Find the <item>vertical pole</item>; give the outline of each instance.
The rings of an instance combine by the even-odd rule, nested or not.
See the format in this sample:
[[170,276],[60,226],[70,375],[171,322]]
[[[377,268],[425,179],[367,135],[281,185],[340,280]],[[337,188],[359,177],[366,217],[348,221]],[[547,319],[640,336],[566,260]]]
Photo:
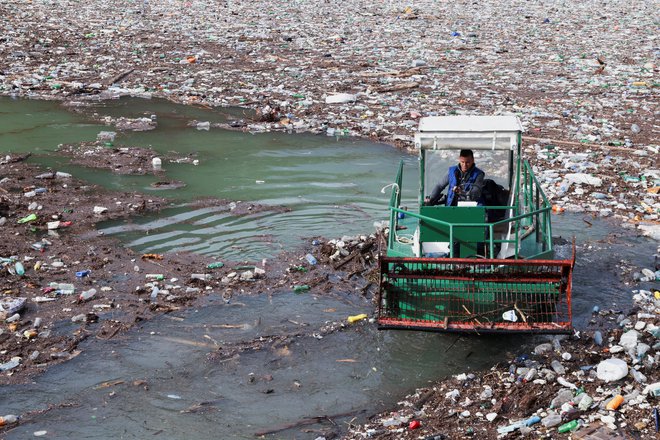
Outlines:
[[541,234],[542,232],[540,226],[538,210],[539,210],[540,196],[539,190],[538,186],[534,185],[535,189],[535,200],[534,207],[535,205],[535,210],[537,213],[535,216],[535,222],[536,242],[538,243],[540,242]]

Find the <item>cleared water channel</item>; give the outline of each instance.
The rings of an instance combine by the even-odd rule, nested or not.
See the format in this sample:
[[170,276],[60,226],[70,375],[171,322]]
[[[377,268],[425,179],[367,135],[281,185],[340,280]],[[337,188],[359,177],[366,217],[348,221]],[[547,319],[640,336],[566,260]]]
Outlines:
[[[331,416],[339,431],[354,417],[359,421],[382,408],[389,407],[414,388],[450,374],[486,368],[507,354],[539,342],[533,337],[475,337],[407,332],[380,332],[373,326],[358,326],[320,338],[311,329],[319,329],[328,321],[338,321],[353,313],[371,312],[371,303],[342,291],[335,296],[297,295],[284,291],[242,298],[226,303],[217,295],[210,295],[202,307],[166,315],[137,327],[119,339],[82,345],[83,353],[67,363],[51,368],[31,384],[5,387],[0,395],[0,414],[21,413],[55,407],[6,433],[7,440],[32,437],[34,431],[47,430],[47,438],[172,438],[255,438],[255,434],[320,416]],[[294,249],[314,235],[332,238],[373,231],[373,221],[384,219],[387,196],[379,190],[391,181],[401,159],[408,165],[403,197],[414,200],[416,188],[415,158],[382,144],[333,137],[274,133],[254,134],[221,130],[199,131],[188,125],[191,120],[219,122],[238,115],[239,109],[222,112],[175,105],[162,101],[126,99],[101,103],[81,114],[72,114],[53,102],[0,99],[0,152],[32,152],[31,162],[54,167],[108,188],[149,192],[157,176],[123,176],[72,166],[54,152],[57,144],[96,140],[97,132],[110,129],[85,118],[86,113],[133,117],[157,115],[158,128],[150,132],[121,134],[115,146],[149,146],[159,152],[196,153],[200,165],[166,163],[167,178],[185,181],[186,188],[157,192],[173,199],[173,206],[153,215],[102,225],[103,232],[142,252],[164,252],[170,249],[188,250],[230,261],[274,259],[281,249]],[[601,221],[578,215],[555,216],[555,236],[576,237],[580,251],[574,281],[574,323],[578,329],[586,327],[593,305],[623,309],[629,304],[630,288],[620,282],[618,262],[644,267],[655,248],[652,242],[618,230]],[[216,208],[192,208],[186,204],[199,197],[240,200],[291,209],[286,212],[268,210],[240,217]],[[291,339],[292,343],[224,358],[213,357],[219,346],[300,333],[303,328],[306,336]],[[327,419],[274,434],[270,438],[316,438],[331,425]],[[73,331],[72,324],[62,322],[57,331]]]

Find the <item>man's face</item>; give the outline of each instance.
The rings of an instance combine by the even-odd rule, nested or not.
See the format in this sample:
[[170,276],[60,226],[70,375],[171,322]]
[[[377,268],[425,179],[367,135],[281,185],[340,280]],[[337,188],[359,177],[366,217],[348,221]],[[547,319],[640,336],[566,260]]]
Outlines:
[[469,170],[472,166],[474,163],[474,158],[472,157],[465,157],[461,156],[460,158],[459,156],[459,164],[461,172],[465,172]]

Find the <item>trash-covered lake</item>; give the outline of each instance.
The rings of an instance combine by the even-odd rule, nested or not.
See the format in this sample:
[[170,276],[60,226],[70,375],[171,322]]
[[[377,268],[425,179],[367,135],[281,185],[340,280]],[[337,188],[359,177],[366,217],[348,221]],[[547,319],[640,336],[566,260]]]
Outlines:
[[[220,294],[211,294],[200,307],[163,315],[112,340],[81,344],[82,353],[71,361],[53,367],[30,384],[5,387],[0,400],[0,414],[35,412],[30,420],[5,433],[7,439],[32,437],[34,432],[47,431],[47,438],[142,438],[162,435],[172,438],[253,438],[261,432],[275,438],[318,438],[328,430],[340,431],[352,421],[363,421],[367,415],[391,405],[410,391],[447,375],[486,368],[507,354],[539,341],[531,337],[475,337],[408,332],[380,332],[366,322],[325,334],[324,328],[357,313],[371,313],[374,307],[367,300],[339,291],[332,296],[272,291],[225,301]],[[387,195],[379,191],[392,180],[400,159],[413,171],[417,159],[387,145],[343,137],[198,129],[194,121],[223,121],[237,113],[181,106],[161,101],[126,99],[99,103],[80,113],[71,113],[54,102],[2,99],[0,103],[0,152],[32,152],[30,161],[71,173],[107,188],[138,191],[171,197],[173,205],[154,215],[103,225],[101,231],[142,252],[164,252],[171,249],[188,250],[235,261],[277,258],[278,251],[295,248],[316,235],[331,238],[373,232],[373,221],[384,220]],[[578,256],[573,288],[574,322],[578,330],[587,327],[593,307],[622,309],[630,304],[630,287],[625,284],[628,268],[645,267],[656,243],[586,214],[555,215],[554,234],[567,240],[576,235]],[[156,130],[118,134],[114,146],[149,146],[163,155],[172,150],[194,154],[199,163],[164,163],[167,177],[185,182],[183,189],[153,190],[157,175],[127,176],[72,165],[54,151],[59,143],[94,141],[99,131],[112,130],[85,115],[93,113],[139,117],[156,115]],[[280,208],[239,216],[207,208],[193,208],[188,204],[200,197],[247,201]],[[416,173],[407,173],[404,197],[414,201]],[[70,331],[73,323],[62,323],[57,331]],[[563,243],[557,251],[567,253],[571,245]]]

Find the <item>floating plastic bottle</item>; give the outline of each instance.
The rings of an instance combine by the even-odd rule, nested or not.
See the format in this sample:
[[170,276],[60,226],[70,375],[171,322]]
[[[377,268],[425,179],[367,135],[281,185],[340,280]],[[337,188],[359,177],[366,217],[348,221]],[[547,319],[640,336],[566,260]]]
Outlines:
[[150,279],[160,280],[164,280],[164,275],[162,274],[145,274],[145,278]]
[[21,224],[33,221],[37,219],[37,215],[33,213],[27,216],[22,218],[18,220],[18,223]]
[[618,409],[623,402],[624,400],[623,396],[619,395],[617,395],[607,403],[606,408],[608,410],[609,410],[613,411]]
[[553,360],[551,363],[551,367],[557,374],[562,375],[566,373],[564,366],[557,360]]
[[80,314],[73,316],[71,319],[72,322],[82,322],[86,321],[86,315],[84,314]]
[[294,287],[293,291],[296,293],[302,293],[307,291],[311,289],[310,288],[308,285],[297,285],[299,286],[294,286]]
[[88,276],[91,272],[91,270],[81,270],[83,271],[79,271],[75,274],[77,278],[82,278]]
[[23,264],[20,262],[16,262],[15,265],[15,270],[17,275],[22,276],[25,274],[25,270]]
[[591,398],[588,394],[584,394],[578,405],[578,409],[582,411],[586,411],[590,407],[593,402],[593,398]]
[[86,291],[84,291],[80,294],[79,299],[82,302],[90,300],[92,298],[96,295],[97,291],[95,288],[93,288]]
[[208,269],[212,269],[221,268],[225,265],[224,264],[223,262],[214,262],[212,263],[211,263],[206,266]]
[[58,294],[62,294],[67,295],[73,294],[75,291],[75,287],[73,284],[67,283],[50,283],[49,285],[50,287],[55,289]]
[[560,433],[566,433],[574,430],[578,428],[579,424],[579,420],[574,420],[560,426],[558,429],[559,434]]
[[347,320],[349,323],[353,323],[366,319],[368,316],[365,314],[360,314],[358,315],[349,316],[347,319]]
[[536,376],[538,371],[534,368],[531,368],[525,375],[523,381],[525,382],[529,382],[533,380]]
[[603,339],[602,334],[600,331],[596,331],[594,334],[594,343],[599,346],[602,346],[603,343]]
[[317,260],[314,256],[309,253],[305,255],[305,257],[308,262],[312,265],[316,265],[317,264]]
[[11,415],[6,415],[2,417],[0,417],[0,426],[4,426],[10,424],[12,424],[18,422],[19,418],[18,416],[9,414]]
[[557,426],[561,423],[562,419],[560,415],[558,414],[551,414],[542,419],[542,424],[543,426],[548,428],[552,427]]

